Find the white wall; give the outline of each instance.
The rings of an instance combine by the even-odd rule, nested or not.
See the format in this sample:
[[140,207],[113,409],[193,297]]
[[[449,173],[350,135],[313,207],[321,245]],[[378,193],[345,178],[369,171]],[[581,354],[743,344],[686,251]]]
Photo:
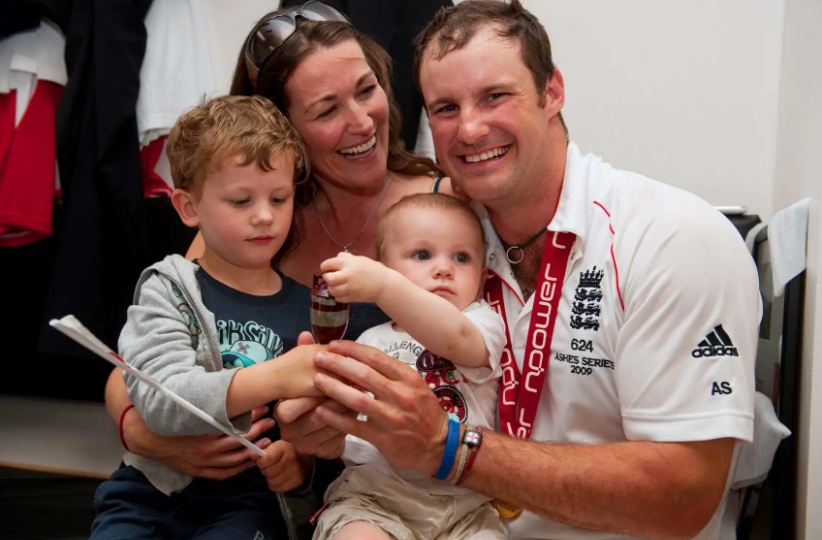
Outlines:
[[819,284],[822,271],[822,235],[820,231],[820,201],[822,197],[822,130],[822,54],[822,36],[818,30],[822,21],[822,4],[817,0],[786,0],[785,11],[784,55],[782,61],[781,93],[776,168],[772,186],[776,208],[782,208],[806,197],[812,198],[808,240],[808,263],[806,287],[799,416],[798,451],[797,538],[811,540],[822,538],[822,517],[815,506],[822,496],[822,424],[822,322],[822,291]]
[[566,88],[565,118],[572,137],[584,150],[602,155],[616,166],[632,170],[694,192],[715,205],[743,205],[767,219],[772,213],[772,182],[774,169],[782,31],[783,1],[741,0],[679,2],[648,0],[585,0],[550,2],[539,0],[525,0],[524,4],[543,21],[551,39],[555,61],[564,76]]

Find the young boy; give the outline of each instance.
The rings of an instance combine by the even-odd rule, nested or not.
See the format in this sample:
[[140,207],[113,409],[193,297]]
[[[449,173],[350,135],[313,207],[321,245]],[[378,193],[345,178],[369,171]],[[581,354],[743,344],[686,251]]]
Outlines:
[[[263,97],[218,97],[184,112],[170,131],[167,148],[175,189],[170,199],[182,222],[201,231],[205,246],[204,254],[194,263],[174,254],[146,269],[141,276],[118,345],[123,358],[240,434],[250,427],[250,411],[276,399],[316,394],[311,379],[314,373],[311,358],[319,346],[296,347],[299,332],[309,329],[309,290],[272,269],[272,259],[289,247],[295,184],[307,176],[306,153],[295,131],[271,102]],[[193,479],[154,461],[127,452],[120,469],[99,487],[95,500],[97,514],[90,538],[227,538],[272,539],[293,536],[283,497],[269,489],[260,471],[255,467],[225,481]],[[195,435],[213,432],[213,428],[138,380],[126,375],[129,397],[152,430],[165,435]],[[268,481],[273,490],[284,491],[300,486],[311,461],[299,458],[291,445],[278,439],[278,432],[268,435],[273,442],[257,465],[282,469]]]
[[483,300],[478,300],[484,279],[485,248],[480,220],[466,203],[449,195],[433,193],[406,196],[386,212],[377,229],[377,250],[379,262],[345,253],[323,262],[321,268],[330,291],[340,302],[374,301],[393,321],[365,331],[357,342],[375,346],[421,373],[450,415],[446,455],[452,450],[451,458],[444,458],[436,479],[414,471],[393,469],[371,444],[349,435],[343,457],[348,468],[326,491],[327,507],[320,513],[313,539],[345,539],[378,538],[415,539],[506,538],[498,514],[486,497],[457,486],[471,457],[472,437],[482,437],[476,426],[494,427],[495,421],[500,357],[506,340],[501,317]]

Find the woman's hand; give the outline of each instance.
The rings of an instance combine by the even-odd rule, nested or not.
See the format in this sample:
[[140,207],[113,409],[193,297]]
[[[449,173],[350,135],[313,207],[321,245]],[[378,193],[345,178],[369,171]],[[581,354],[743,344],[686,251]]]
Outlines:
[[[226,435],[211,435],[170,437],[158,435],[150,430],[136,411],[131,411],[124,419],[123,431],[127,443],[131,452],[160,462],[173,469],[193,477],[221,480],[228,479],[253,466],[257,454]],[[263,406],[252,410],[252,428],[242,436],[264,450],[272,444],[269,438],[260,438],[266,431],[274,427],[275,421],[268,413],[268,407]]]

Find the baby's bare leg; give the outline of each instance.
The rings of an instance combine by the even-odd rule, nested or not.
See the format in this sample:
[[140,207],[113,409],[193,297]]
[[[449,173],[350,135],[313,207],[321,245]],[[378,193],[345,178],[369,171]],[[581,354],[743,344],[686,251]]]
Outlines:
[[353,521],[345,525],[333,536],[333,540],[391,540],[392,537],[375,524],[364,521]]

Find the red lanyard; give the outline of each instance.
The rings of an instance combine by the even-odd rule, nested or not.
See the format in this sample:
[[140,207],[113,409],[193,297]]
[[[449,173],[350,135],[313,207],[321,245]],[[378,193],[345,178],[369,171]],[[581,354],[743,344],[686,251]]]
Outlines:
[[519,373],[513,353],[509,326],[505,312],[501,278],[492,272],[485,283],[485,296],[490,306],[502,316],[506,330],[506,345],[501,358],[502,380],[499,396],[499,414],[501,427],[507,434],[522,438],[530,438],[532,428],[541,393],[545,385],[551,351],[551,343],[561,296],[561,290],[575,236],[568,232],[555,232],[545,245],[540,267],[540,272],[536,286],[523,364],[523,374]]

